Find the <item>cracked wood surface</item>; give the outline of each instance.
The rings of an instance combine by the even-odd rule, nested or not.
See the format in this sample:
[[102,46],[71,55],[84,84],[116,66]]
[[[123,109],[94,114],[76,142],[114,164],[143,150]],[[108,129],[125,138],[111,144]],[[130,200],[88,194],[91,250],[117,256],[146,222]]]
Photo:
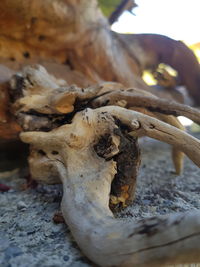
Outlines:
[[[82,88],[75,86],[68,86],[63,80],[57,80],[52,76],[50,76],[42,66],[35,66],[25,67],[22,72],[15,74],[11,80],[11,86],[10,95],[13,102],[12,109],[19,123],[24,130],[50,130],[63,124],[64,123],[70,123],[75,113],[87,107],[96,107],[107,104],[114,104],[138,110],[137,103],[138,105],[137,99],[138,93],[144,100],[144,105],[139,111],[162,120],[180,129],[184,129],[182,126],[175,117],[166,115],[158,112],[151,112],[145,109],[146,103],[146,96],[157,100],[157,106],[162,107],[162,100],[145,91],[137,89],[122,89],[119,94],[118,88],[123,88],[122,84],[114,83],[103,83],[94,87]],[[174,146],[172,155],[174,160],[175,168],[178,174],[181,172],[183,164],[183,154]],[[181,108],[181,112],[185,108],[191,108],[183,105],[178,104]],[[195,116],[198,117],[198,110],[192,109]],[[142,107],[142,99],[140,105]]]
[[119,90],[113,91],[105,95],[98,98],[94,104],[95,107],[105,105],[113,105],[118,103],[116,102],[123,100],[127,102],[125,102],[125,106],[126,108],[133,107],[144,107],[148,109],[149,111],[162,113],[168,115],[180,116],[184,116],[190,119],[199,124],[200,122],[200,113],[199,109],[196,109],[192,107],[172,101],[168,101],[164,99],[158,98],[156,96],[144,93],[144,95],[141,89],[141,93],[139,89],[128,89],[127,91],[121,90]]
[[[18,70],[25,64],[43,62],[47,64],[54,63],[54,71],[60,66],[67,65],[69,69],[60,76],[70,73],[68,77],[73,76],[69,83],[56,80],[39,67],[33,67],[25,70],[11,81],[11,95],[12,111],[16,116],[18,122],[25,131],[37,131],[22,133],[21,137],[24,142],[31,143],[30,168],[33,178],[49,183],[55,183],[62,182],[64,191],[62,203],[62,211],[71,231],[80,247],[89,258],[101,266],[123,265],[127,266],[148,264],[154,266],[162,262],[170,263],[192,261],[199,261],[199,229],[200,221],[198,212],[146,219],[132,223],[125,222],[115,219],[109,207],[109,202],[126,204],[127,196],[127,189],[123,187],[119,195],[113,200],[110,194],[113,180],[119,169],[120,161],[116,162],[120,152],[125,153],[120,145],[123,143],[130,131],[133,136],[132,142],[138,136],[146,135],[172,144],[179,150],[184,151],[199,167],[199,141],[183,132],[154,118],[132,111],[118,107],[105,107],[95,110],[87,109],[98,95],[101,100],[99,88],[89,87],[84,92],[78,87],[68,85],[77,80],[81,86],[89,81],[90,84],[107,80],[120,82],[125,85],[150,90],[140,77],[144,67],[159,64],[158,58],[167,57],[172,65],[174,52],[180,43],[170,40],[172,50],[165,52],[166,44],[161,47],[163,51],[153,46],[149,53],[148,48],[156,41],[166,41],[167,37],[157,36],[148,36],[147,43],[142,35],[135,36],[119,35],[111,32],[107,22],[97,7],[97,1],[75,0],[47,1],[3,0],[0,6],[0,41],[2,62],[13,65]],[[199,122],[199,112],[174,104],[168,109],[166,103],[141,93],[143,97],[143,106],[140,101],[139,107],[146,108],[155,116],[174,124],[168,117],[155,115],[157,113],[184,114]],[[199,70],[198,66],[188,85],[194,85],[191,91],[197,105],[199,98],[198,81]],[[108,145],[103,152],[103,158],[97,155],[95,148],[102,137],[109,139]],[[116,118],[123,124],[128,124],[125,133],[116,122]],[[191,73],[179,68],[180,75],[187,78]],[[126,106],[126,99],[118,99],[116,105]],[[184,66],[183,57],[179,57],[177,65]],[[134,108],[139,102],[140,96],[136,95]],[[151,107],[145,106],[147,98],[151,103]],[[131,185],[134,192],[135,182],[135,176]],[[135,175],[139,164],[136,158]],[[127,161],[135,161],[130,156]],[[195,60],[191,55],[192,60],[194,64]],[[130,41],[128,46],[126,39]]]
[[[74,118],[72,124],[62,126],[48,133],[40,132],[31,132],[21,133],[22,141],[32,144],[35,149],[44,151],[43,157],[50,160],[56,167],[62,181],[64,192],[62,202],[62,210],[65,220],[69,226],[72,233],[84,254],[100,266],[133,266],[133,264],[144,266],[147,264],[151,266],[159,266],[162,264],[194,262],[198,262],[200,259],[199,234],[200,236],[200,216],[198,211],[184,214],[174,214],[146,219],[139,220],[131,223],[115,219],[109,208],[109,198],[112,180],[117,170],[115,161],[112,159],[106,161],[95,153],[93,147],[102,134],[109,132],[115,135],[115,123],[110,115],[115,116],[139,135],[141,130],[148,136],[173,144],[176,143],[180,150],[182,150],[200,167],[200,142],[186,133],[146,115],[118,107],[103,107],[95,110],[87,109],[77,114]],[[58,152],[53,154],[52,150]],[[81,222],[78,218],[82,218]],[[116,151],[115,146],[113,151]]]
[[[122,83],[125,86],[133,86],[157,93],[142,80],[141,76],[143,71],[148,68],[155,70],[160,62],[170,65],[178,72],[181,84],[186,86],[188,91],[197,106],[199,103],[199,90],[200,70],[198,62],[192,51],[180,41],[176,41],[165,36],[152,34],[119,34],[111,31],[109,23],[103,15],[98,7],[96,0],[87,1],[55,0],[50,4],[48,0],[43,1],[37,0],[17,0],[14,4],[12,0],[1,0],[0,11],[2,15],[0,19],[0,42],[1,46],[0,55],[1,62],[5,65],[12,67],[16,70],[20,70],[24,65],[36,63],[45,64],[48,69],[56,73],[60,74],[63,78],[67,76],[71,83],[75,83],[84,86],[105,81],[114,81]],[[177,94],[164,90],[163,96],[172,99]],[[51,30],[46,31],[47,28]]]

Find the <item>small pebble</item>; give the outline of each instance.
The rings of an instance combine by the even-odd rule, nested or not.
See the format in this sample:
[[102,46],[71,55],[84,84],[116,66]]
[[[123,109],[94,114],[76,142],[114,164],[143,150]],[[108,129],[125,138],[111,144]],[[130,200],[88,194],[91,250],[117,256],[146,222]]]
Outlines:
[[70,260],[69,259],[69,256],[65,255],[64,257],[63,255],[63,260],[66,261]]
[[25,202],[21,201],[20,200],[17,204],[17,209],[20,210],[26,210],[28,206],[27,206]]

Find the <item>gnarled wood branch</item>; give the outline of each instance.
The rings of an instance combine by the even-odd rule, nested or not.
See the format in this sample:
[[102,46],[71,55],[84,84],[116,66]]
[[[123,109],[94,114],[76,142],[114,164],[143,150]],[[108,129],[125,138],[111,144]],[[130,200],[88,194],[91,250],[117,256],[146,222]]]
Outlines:
[[[142,79],[141,76],[144,69],[157,67],[158,64],[163,62],[173,67],[178,71],[182,83],[187,87],[190,94],[196,104],[199,104],[199,88],[200,70],[198,62],[193,53],[189,48],[182,43],[171,39],[165,36],[149,34],[139,34],[135,35],[114,33],[110,29],[110,25],[99,9],[97,4],[97,0],[85,1],[87,0],[55,0],[51,3],[47,0],[29,0],[28,2],[24,0],[18,0],[14,2],[11,0],[1,0],[0,11],[0,43],[1,47],[0,54],[0,60],[5,64],[18,70],[25,65],[35,63],[46,64],[51,69],[52,64],[55,64],[53,69],[55,73],[60,71],[62,78],[67,75],[72,83],[78,84],[84,87],[88,81],[89,84],[98,83],[105,81],[116,81],[128,86],[133,86],[147,90],[152,90]],[[168,92],[162,95],[170,97],[170,93]],[[46,31],[47,28],[51,30]]]
[[[114,218],[109,208],[109,199],[112,181],[117,171],[114,157],[106,158],[98,156],[94,148],[99,142],[102,137],[109,133],[113,138],[113,140],[117,138],[116,133],[117,126],[114,118],[118,118],[122,123],[126,124],[130,131],[135,131],[136,135],[143,134],[178,146],[183,151],[200,167],[200,142],[186,133],[156,119],[140,113],[122,108],[110,106],[100,108],[95,110],[87,109],[75,115],[72,123],[60,127],[49,132],[26,132],[21,134],[22,141],[32,144],[36,152],[43,151],[39,158],[30,159],[33,177],[37,178],[38,172],[34,169],[41,158],[50,163],[59,174],[63,184],[62,211],[66,222],[69,226],[75,239],[84,253],[93,261],[101,266],[160,266],[160,264],[195,262],[200,262],[200,245],[199,241],[200,231],[200,212],[194,212],[183,214],[174,214],[156,217],[130,222],[125,222]],[[118,152],[119,142],[110,142],[110,153],[115,156]],[[45,176],[47,184],[49,176]]]
[[126,104],[125,106],[126,108],[133,107],[144,107],[148,109],[150,111],[157,112],[169,115],[179,116],[183,116],[187,117],[197,123],[200,124],[200,112],[199,110],[183,104],[178,103],[174,101],[170,101],[170,102],[164,99],[157,98],[156,96],[148,94],[143,94],[143,93],[142,89],[141,92],[137,89],[132,89],[124,91],[124,90],[113,91],[105,95],[98,98],[94,101],[94,107],[96,107],[104,105],[116,105],[119,101],[124,100]]
[[[99,102],[101,107],[101,96],[108,94],[110,91],[114,91],[119,88],[123,88],[122,84],[114,83],[103,83],[99,85],[86,88],[80,88],[76,86],[67,86],[66,82],[59,80],[48,74],[42,66],[37,65],[25,67],[21,72],[14,75],[11,81],[11,88],[10,93],[13,104],[13,110],[18,121],[24,130],[30,130],[51,129],[60,126],[64,122],[70,121],[76,112],[94,104]],[[178,152],[176,148],[173,151],[173,157],[177,174],[180,174],[183,164],[183,157],[182,152]],[[154,116],[175,126],[182,129],[181,125],[175,118],[160,114],[159,116],[156,112]],[[153,95],[143,90],[131,89],[132,93],[137,95],[138,93],[142,96],[149,96],[153,97]],[[114,103],[118,105],[127,106],[127,102],[122,99]],[[96,102],[92,100],[97,99]]]
[[[145,108],[137,107],[131,107],[130,110],[134,110],[140,112],[149,116],[154,117],[171,125],[179,129],[184,130],[186,130],[185,129],[178,119],[176,117],[168,115],[168,116],[161,113],[153,112],[151,112]],[[172,158],[174,165],[175,169],[175,173],[178,175],[180,175],[183,169],[184,161],[184,153],[176,148],[176,146],[173,146],[172,149]]]
[[[145,135],[170,143],[185,153],[200,167],[200,148],[199,141],[171,126],[139,113],[118,107],[106,107],[95,110],[87,109],[80,113],[75,114],[86,107],[92,107],[93,100],[98,96],[100,101],[103,97],[100,88],[87,88],[84,92],[76,86],[68,86],[66,82],[56,80],[39,67],[34,70],[30,68],[14,78],[11,82],[11,96],[13,111],[24,130],[33,130],[38,132],[23,133],[21,137],[23,141],[32,144],[32,151],[30,157],[30,167],[33,178],[52,183],[62,181],[64,190],[62,208],[65,219],[80,247],[89,258],[102,266],[122,265],[126,266],[150,264],[154,266],[162,261],[166,263],[193,261],[198,261],[200,256],[199,250],[200,214],[196,213],[187,215],[176,215],[148,219],[129,224],[115,219],[109,207],[117,204],[126,205],[134,192],[136,178],[140,160],[136,137]],[[65,63],[74,75],[71,81],[75,80],[79,77],[80,84],[100,82],[107,80],[120,82],[127,86],[135,86],[148,90],[149,88],[140,77],[144,68],[153,63],[157,64],[158,60],[155,55],[165,55],[160,51],[150,58],[144,43],[133,36],[124,36],[111,32],[108,23],[97,8],[96,0],[59,0],[52,1],[28,0],[2,0],[0,7],[0,58],[9,64],[17,65],[15,70],[28,63],[42,62],[56,64],[62,68]],[[186,115],[199,123],[199,115],[197,111],[173,104],[170,107],[156,98],[141,93],[135,96],[135,106],[132,102],[130,106],[146,107],[150,112],[162,112],[166,114]],[[192,94],[197,103],[199,94],[198,86],[199,64],[195,70]],[[127,106],[125,102],[134,98],[123,92],[124,98],[120,96],[114,104]],[[125,157],[126,143],[134,151],[128,155],[127,164],[122,166],[121,156]],[[127,177],[122,181],[118,175],[119,170],[131,166],[131,174],[127,172]],[[179,72],[183,75],[188,76],[187,72],[180,68]],[[21,131],[20,127],[16,123],[14,133],[16,137],[16,130]],[[147,99],[152,105],[147,105]],[[134,136],[130,138],[129,131]],[[130,38],[132,42],[125,42]]]

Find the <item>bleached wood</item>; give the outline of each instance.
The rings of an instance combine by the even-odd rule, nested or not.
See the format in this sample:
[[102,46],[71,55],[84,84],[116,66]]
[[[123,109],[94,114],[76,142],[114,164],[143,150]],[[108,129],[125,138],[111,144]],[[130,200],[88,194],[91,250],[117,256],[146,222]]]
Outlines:
[[[119,107],[107,106],[109,107],[104,107],[98,109],[102,111],[106,111],[119,118],[123,122],[133,128],[134,134],[139,135],[137,136],[144,135],[162,141],[175,146],[186,154],[196,165],[200,167],[200,158],[199,156],[200,144],[199,140],[191,136],[185,132],[179,130],[172,126],[146,115]],[[138,122],[138,129],[133,125]]]
[[[128,109],[137,111],[152,117],[154,117],[175,127],[179,129],[184,131],[185,129],[185,128],[176,117],[170,115],[166,115],[158,112],[150,112],[148,109],[139,107],[131,107]],[[183,170],[184,162],[184,154],[182,151],[178,150],[176,146],[172,146],[172,159],[174,166],[176,175],[180,175]]]
[[169,115],[179,116],[183,116],[187,117],[197,123],[200,124],[200,112],[199,110],[183,104],[178,103],[174,101],[169,101],[164,99],[158,98],[157,97],[150,94],[146,95],[143,94],[144,91],[140,92],[139,91],[138,89],[133,89],[130,91],[119,90],[117,91],[113,91],[106,95],[102,96],[94,101],[94,107],[101,106],[106,103],[108,105],[115,105],[120,100],[125,100],[127,104],[126,103],[126,108],[131,107],[143,107],[147,108],[151,111],[162,113]]
[[[74,118],[72,124],[62,126],[50,132],[26,132],[21,134],[22,141],[32,144],[35,150],[41,150],[46,153],[41,157],[52,163],[58,172],[63,184],[62,213],[76,241],[86,256],[100,266],[161,266],[165,264],[200,262],[200,212],[196,211],[183,214],[173,214],[138,220],[133,222],[115,219],[109,208],[109,197],[112,180],[116,172],[116,165],[113,159],[107,160],[98,156],[94,150],[94,145],[103,134],[108,133],[114,136],[116,127],[115,122],[112,117],[113,115],[133,129],[137,135],[143,134],[176,145],[188,155],[196,164],[200,167],[200,141],[181,131],[172,126],[143,114],[118,107],[109,106],[100,108],[95,110],[87,109],[77,114]],[[55,150],[59,153],[51,153]],[[37,156],[34,163],[37,164]],[[115,146],[113,151],[117,151]],[[32,173],[34,177],[34,167]]]

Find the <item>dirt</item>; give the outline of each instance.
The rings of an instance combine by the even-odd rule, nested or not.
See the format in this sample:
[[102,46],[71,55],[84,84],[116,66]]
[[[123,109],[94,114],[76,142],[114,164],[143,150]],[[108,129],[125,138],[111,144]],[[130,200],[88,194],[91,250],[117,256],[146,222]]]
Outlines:
[[[0,267],[34,267],[38,266],[47,267],[61,267],[65,266],[78,267],[93,267],[94,265],[83,256],[70,233],[69,228],[64,224],[55,224],[53,221],[54,214],[59,211],[62,189],[60,185],[52,186],[39,185],[37,188],[24,190],[25,177],[27,170],[20,173],[17,169],[9,173],[0,173],[0,182],[12,188],[9,191],[0,193]],[[142,150],[142,162],[138,179],[137,184],[135,199],[132,205],[127,208],[118,215],[123,220],[133,220],[138,218],[154,216],[158,214],[166,214],[174,212],[183,212],[189,210],[200,209],[200,201],[199,197],[200,187],[200,169],[193,164],[188,158],[185,161],[184,173],[179,176],[175,176],[170,154],[170,146],[147,138],[140,139]],[[11,170],[12,165],[16,168],[16,163],[12,160],[8,169]],[[200,139],[200,133],[196,136]],[[10,164],[6,161],[5,164]]]

